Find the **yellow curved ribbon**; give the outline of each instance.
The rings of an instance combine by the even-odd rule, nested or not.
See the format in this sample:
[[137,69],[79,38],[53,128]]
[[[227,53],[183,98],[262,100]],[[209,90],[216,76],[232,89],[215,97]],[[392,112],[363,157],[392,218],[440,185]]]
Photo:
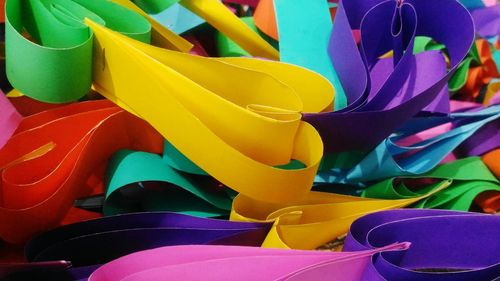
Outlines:
[[[349,226],[357,217],[376,211],[406,206],[432,194],[409,199],[391,200],[370,199],[310,191],[323,151],[323,145],[317,130],[301,120],[301,113],[329,111],[333,104],[333,87],[325,78],[307,69],[279,62],[247,58],[207,58],[186,54],[191,44],[158,24],[127,0],[111,0],[144,15],[153,26],[153,41],[159,46],[181,51],[177,52],[150,46],[121,35],[87,19],[85,21],[94,32],[93,80],[95,90],[132,113],[146,120],[180,151],[209,174],[240,193],[234,200],[231,219],[241,221],[274,221],[274,225],[263,244],[266,247],[313,249],[347,232]],[[253,55],[277,59],[279,53],[252,31],[244,28],[215,0],[181,1],[186,6],[226,33]],[[287,170],[273,167],[288,163],[292,158],[301,162],[307,167],[301,169]],[[35,157],[54,148],[48,144],[24,157]],[[436,192],[447,186],[450,182],[443,182]]]
[[240,19],[224,6],[223,2],[216,0],[181,0],[180,4],[207,21],[211,25],[230,38],[249,53],[254,56],[272,59],[279,60],[279,52],[249,27]]
[[[346,233],[351,222],[365,214],[381,210],[403,207],[432,194],[409,199],[393,200],[372,199],[309,191],[322,155],[323,146],[319,136],[312,126],[300,120],[301,112],[320,112],[332,106],[333,87],[322,76],[302,68],[277,62],[246,58],[206,58],[158,48],[132,40],[86,19],[86,23],[91,27],[95,35],[94,54],[94,85],[97,91],[127,110],[146,120],[187,157],[217,179],[240,193],[234,200],[231,219],[241,221],[275,221],[274,225],[262,246],[301,249],[312,249]],[[287,163],[292,159],[300,160],[306,167],[302,169],[288,170],[272,167]],[[434,193],[450,184],[445,181]]]
[[[217,0],[186,0],[179,3],[193,12],[223,33],[229,37],[245,50],[254,56],[272,59],[279,60],[279,52],[245,24],[241,19],[236,16],[221,2]],[[170,49],[186,52],[192,48],[192,44],[163,26],[156,21],[129,0],[110,0],[116,3],[128,8],[136,12],[146,18],[152,26],[151,40],[153,45]]]
[[[95,90],[127,110],[146,120],[180,151],[204,170],[226,185],[247,196],[265,202],[285,202],[302,198],[308,194],[323,153],[323,146],[320,136],[312,126],[300,120],[302,108],[318,111],[330,106],[334,89],[323,77],[300,67],[269,61],[252,62],[250,58],[233,60],[201,57],[154,47],[126,37],[86,19],[95,34],[93,74]],[[273,167],[288,163],[292,158],[306,165],[304,169],[287,170]],[[309,77],[308,85],[314,85],[314,94],[306,86],[299,86],[294,77]]]
[[314,249],[332,240],[345,234],[354,220],[369,213],[384,210],[404,207],[431,195],[449,186],[452,182],[444,180],[430,193],[423,196],[405,199],[389,200],[365,198],[322,192],[311,192],[303,199],[297,201],[285,203],[268,203],[253,199],[240,194],[234,199],[230,219],[237,221],[260,222],[269,222],[274,221],[274,225],[265,240],[262,246],[272,248]]

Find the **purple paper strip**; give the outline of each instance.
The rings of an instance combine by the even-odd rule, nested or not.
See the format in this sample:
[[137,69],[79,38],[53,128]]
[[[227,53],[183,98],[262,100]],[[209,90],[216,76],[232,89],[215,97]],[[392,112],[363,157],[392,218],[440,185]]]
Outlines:
[[[422,111],[441,114],[449,112],[449,102],[445,87],[449,79],[468,52],[474,40],[474,27],[470,13],[459,3],[454,0],[431,1],[417,0],[400,1],[386,0],[352,0],[340,2],[337,9],[329,49],[329,53],[347,97],[348,106],[340,111],[304,115],[303,119],[311,124],[319,131],[325,146],[325,153],[355,150],[370,150],[412,117]],[[412,53],[414,36],[427,36],[445,45],[448,51],[451,63],[449,71],[444,70],[443,56],[436,52],[424,52],[425,59]],[[359,51],[352,35],[354,29],[360,29],[361,35],[360,51]],[[393,50],[392,68],[389,61],[379,60],[379,56]]]

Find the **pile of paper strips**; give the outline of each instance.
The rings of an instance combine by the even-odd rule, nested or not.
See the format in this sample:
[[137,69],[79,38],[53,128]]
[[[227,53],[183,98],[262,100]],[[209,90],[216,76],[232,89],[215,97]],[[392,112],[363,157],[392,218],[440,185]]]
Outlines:
[[88,280],[92,281],[213,280],[500,280],[500,215],[500,140],[500,5],[495,1],[477,0],[0,0],[0,280]]

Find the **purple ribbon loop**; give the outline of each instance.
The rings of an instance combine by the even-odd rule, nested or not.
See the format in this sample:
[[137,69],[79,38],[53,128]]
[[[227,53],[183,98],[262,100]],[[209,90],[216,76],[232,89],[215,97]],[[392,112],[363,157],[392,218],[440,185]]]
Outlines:
[[398,242],[407,241],[412,244],[408,250],[400,251],[382,252],[373,256],[372,263],[368,265],[362,280],[431,280],[435,281],[448,280],[492,280],[500,276],[500,244],[498,238],[500,234],[500,216],[441,210],[429,210],[407,209],[385,211],[367,215],[355,221],[352,225],[344,245],[343,251],[360,251],[376,248]]
[[[260,246],[265,238],[271,226],[271,223],[258,223],[236,222],[203,218],[167,212],[151,212],[149,213],[136,213],[106,217],[63,226],[40,235],[28,242],[25,249],[25,255],[28,261],[32,262],[25,265],[26,270],[22,270],[9,278],[13,280],[22,280],[28,278],[37,278],[37,280],[84,280],[101,264],[134,252],[165,246],[202,244],[217,245]],[[57,261],[59,260],[70,261],[73,268],[68,269],[64,268],[35,267],[30,265],[44,261]]]
[[[329,49],[331,59],[347,96],[348,106],[338,111],[313,114],[304,114],[304,120],[312,124],[321,134],[325,147],[325,153],[355,150],[370,150],[407,121],[421,111],[440,114],[449,112],[449,100],[446,86],[448,81],[467,54],[474,40],[474,27],[470,13],[461,4],[454,0],[431,1],[417,0],[396,1],[392,0],[351,0],[341,2],[336,13]],[[445,45],[450,59],[450,68],[446,69],[443,54],[436,52],[425,52],[419,55],[413,55],[413,43],[416,36],[427,36]],[[360,29],[361,34],[360,51],[353,38],[352,30]],[[390,50],[394,51],[392,58],[379,58]]]

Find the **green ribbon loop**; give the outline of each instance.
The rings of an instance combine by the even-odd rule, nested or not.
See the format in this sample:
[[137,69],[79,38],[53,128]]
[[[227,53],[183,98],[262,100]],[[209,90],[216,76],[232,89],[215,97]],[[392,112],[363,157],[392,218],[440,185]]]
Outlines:
[[92,66],[93,33],[83,22],[84,18],[88,18],[109,28],[142,42],[149,43],[151,27],[148,21],[136,13],[110,1],[102,0],[87,1],[83,0],[6,0],[6,57],[17,58],[13,60],[7,60],[6,65],[7,76],[11,84],[22,93],[36,100],[52,103],[63,103],[77,100],[87,94],[92,82],[91,70]]
[[417,208],[433,208],[457,210],[467,211],[471,206],[473,201],[477,195],[485,191],[494,190],[500,190],[500,183],[479,157],[471,157],[444,164],[439,166],[428,173],[415,177],[407,177],[410,178],[425,178],[438,180],[437,181],[423,188],[416,190],[410,188],[402,181],[398,182],[396,178],[390,178],[369,187],[363,191],[362,197],[389,199],[403,199],[421,196],[429,193],[439,187],[445,182],[449,183],[448,187],[414,204],[412,207]]
[[179,2],[179,0],[131,0],[144,11],[149,14],[157,14],[168,8],[174,4]]

